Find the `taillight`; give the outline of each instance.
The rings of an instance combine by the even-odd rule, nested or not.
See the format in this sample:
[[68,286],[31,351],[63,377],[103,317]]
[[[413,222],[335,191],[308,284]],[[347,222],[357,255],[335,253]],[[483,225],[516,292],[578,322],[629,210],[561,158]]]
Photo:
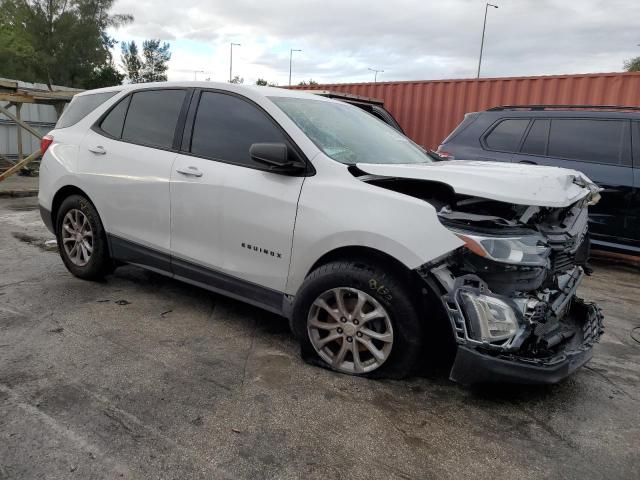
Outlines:
[[54,140],[53,136],[49,135],[46,135],[41,138],[40,147],[40,149],[41,155],[45,155],[44,154],[47,150]]

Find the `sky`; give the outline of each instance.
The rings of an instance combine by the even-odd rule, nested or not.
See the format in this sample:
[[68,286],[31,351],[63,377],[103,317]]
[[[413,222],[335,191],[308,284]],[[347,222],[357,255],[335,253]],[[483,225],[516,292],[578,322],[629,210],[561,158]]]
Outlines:
[[[170,43],[172,55],[168,73],[168,80],[200,80],[225,81],[229,79],[230,42],[240,43],[233,51],[233,74],[244,78],[245,83],[254,83],[259,78],[282,85],[288,85],[290,48],[302,50],[293,54],[292,82],[311,79],[323,83],[369,82],[375,78],[371,68],[385,71],[378,74],[378,81],[468,78],[476,77],[486,2],[478,0],[297,0],[183,0],[177,1],[117,0],[111,13],[128,13],[134,16],[134,22],[111,33],[119,42],[157,38]],[[640,55],[640,0],[494,0],[499,9],[489,7],[481,75],[485,77],[519,76],[622,71],[623,60]],[[120,51],[118,46],[114,52],[115,63],[120,64]]]

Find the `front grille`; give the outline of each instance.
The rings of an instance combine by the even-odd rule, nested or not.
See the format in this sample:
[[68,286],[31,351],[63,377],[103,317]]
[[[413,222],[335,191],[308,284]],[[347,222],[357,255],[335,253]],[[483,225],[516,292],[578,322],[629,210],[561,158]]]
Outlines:
[[589,258],[590,242],[588,233],[586,231],[583,235],[571,238],[567,241],[563,242],[549,242],[552,248],[551,261],[551,271],[553,275],[557,275],[562,274],[570,270],[576,265],[586,266]]
[[574,267],[575,263],[575,255],[571,253],[564,251],[553,251],[551,257],[551,269],[554,275],[562,274],[570,270]]

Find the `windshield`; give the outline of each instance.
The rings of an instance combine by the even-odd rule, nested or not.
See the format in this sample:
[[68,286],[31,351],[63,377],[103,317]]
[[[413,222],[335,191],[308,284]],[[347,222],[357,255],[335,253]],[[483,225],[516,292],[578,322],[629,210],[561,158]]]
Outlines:
[[300,98],[282,97],[269,97],[327,156],[341,163],[352,165],[357,163],[400,164],[431,163],[432,159],[410,140],[380,120],[356,107],[342,103]]

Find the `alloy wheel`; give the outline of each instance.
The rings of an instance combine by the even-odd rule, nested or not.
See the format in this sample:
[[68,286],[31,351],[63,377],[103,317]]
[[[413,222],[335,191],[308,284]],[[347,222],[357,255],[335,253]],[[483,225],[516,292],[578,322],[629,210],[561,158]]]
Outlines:
[[346,373],[355,374],[367,373],[378,369],[389,357],[393,344],[393,331],[390,318],[384,307],[376,299],[364,292],[355,288],[340,287],[325,291],[312,303],[307,320],[307,329],[310,341],[319,356],[336,370]]
[[93,233],[90,222],[85,214],[80,209],[70,209],[63,218],[62,227],[62,240],[64,251],[71,262],[75,265],[81,267],[87,265],[93,252]]

